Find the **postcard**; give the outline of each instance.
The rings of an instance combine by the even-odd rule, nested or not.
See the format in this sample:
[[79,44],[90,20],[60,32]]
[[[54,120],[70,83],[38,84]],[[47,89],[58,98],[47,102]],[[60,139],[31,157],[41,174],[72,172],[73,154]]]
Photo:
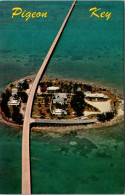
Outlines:
[[124,75],[124,1],[78,1],[0,1],[0,194],[124,194],[124,93],[123,89]]

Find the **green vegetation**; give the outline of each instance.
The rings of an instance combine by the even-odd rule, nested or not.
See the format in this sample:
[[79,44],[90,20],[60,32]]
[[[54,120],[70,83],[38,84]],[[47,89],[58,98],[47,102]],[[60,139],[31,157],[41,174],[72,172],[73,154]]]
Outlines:
[[51,114],[51,113],[50,109],[47,109],[47,113]]
[[49,98],[46,94],[45,96],[45,106],[47,106],[49,102]]
[[1,107],[2,111],[3,111],[6,117],[10,118],[11,117],[10,112],[8,106],[8,104],[7,104],[11,95],[10,91],[7,89],[5,93],[2,93],[1,98],[2,96]]
[[77,116],[82,116],[83,114],[83,112],[85,108],[85,104],[84,97],[85,97],[82,91],[78,92],[79,91],[76,91],[75,95],[72,96],[71,105],[74,110],[75,111]]
[[85,102],[85,108],[89,110],[90,109],[92,111],[99,112],[99,109]]
[[18,124],[22,124],[23,122],[22,118],[23,120],[23,116],[19,111],[19,107],[15,106],[13,106],[13,112],[12,117],[13,121],[14,121]]
[[41,87],[42,88],[46,87],[45,88],[52,86],[52,81],[48,81],[46,82],[42,82],[39,84]]
[[65,110],[67,111],[67,115],[70,115],[70,111],[69,110]]
[[28,99],[28,96],[26,92],[18,92],[18,97],[20,97],[23,103],[26,103]]
[[41,117],[39,118],[45,118],[46,114],[41,111],[40,110]]
[[13,88],[14,84],[11,84],[10,87]]
[[29,89],[29,85],[27,81],[25,80],[23,84],[22,83],[22,87],[24,90]]
[[18,83],[19,86],[18,90],[21,91],[28,89],[29,89],[29,83],[25,80],[24,79],[24,83]]
[[63,109],[63,110],[67,109],[68,105],[65,103],[62,105],[58,103],[55,104],[56,108]]
[[39,101],[38,106],[39,107],[41,107],[41,103]]
[[76,83],[73,85],[73,91],[75,94],[77,90],[79,85]]
[[114,118],[115,115],[114,112],[105,112],[107,113],[98,114],[97,117],[100,122],[110,121],[110,120]]
[[[44,79],[46,80],[39,83],[39,88],[42,93],[39,93],[39,91],[35,94],[33,108],[32,113],[32,117],[36,118],[40,118],[45,119],[43,118],[52,119],[72,119],[76,117],[77,116],[81,118],[82,119],[83,118],[79,116],[83,116],[85,110],[85,116],[87,116],[89,120],[90,119],[95,118],[99,120],[97,121],[104,122],[109,121],[114,118],[114,117],[117,113],[117,109],[119,105],[116,96],[113,95],[109,92],[104,89],[102,90],[101,88],[97,88],[88,84],[72,82],[70,81],[58,81],[57,79],[53,81]],[[30,81],[26,80],[21,80],[23,81],[16,84],[10,84],[9,88],[0,96],[2,96],[1,107],[3,113],[4,111],[4,116],[6,116],[11,121],[13,120],[14,122],[21,125],[23,122],[23,116],[20,112],[20,107],[22,111],[25,111],[25,106],[27,105],[14,106],[19,102],[15,102],[18,101],[21,103],[27,103],[28,97],[26,91],[29,87]],[[94,103],[95,99],[96,98],[90,97],[86,98],[84,94],[86,91],[90,91],[94,93],[98,92],[99,93],[107,94],[111,100],[112,112],[109,112],[98,114],[95,112],[100,112],[99,108],[97,108],[87,102],[87,100],[93,101]],[[48,89],[46,88],[51,86],[56,86],[60,89],[46,90]],[[16,95],[12,95],[12,92],[13,88],[17,88],[17,95],[15,92]],[[101,98],[97,97],[96,101],[105,101],[105,99],[100,97]],[[56,101],[52,101],[55,99],[59,97],[63,99],[64,100]],[[9,98],[11,102],[12,100],[12,104],[8,104]],[[64,112],[60,110],[56,110],[56,109],[60,109],[64,110]],[[55,109],[55,114],[54,116],[53,112]],[[65,94],[59,94],[59,92],[60,92]],[[89,114],[88,116],[86,113],[87,111]],[[13,100],[16,100],[14,103]],[[103,93],[103,91],[107,92]],[[101,105],[100,103],[100,107],[101,109]],[[14,105],[13,107],[11,106]],[[93,112],[92,114],[90,113]]]
[[106,120],[109,121],[114,118],[114,114],[115,116],[114,112],[107,112],[106,115]]
[[87,91],[92,91],[92,86],[88,85],[89,84],[84,84],[84,90]]

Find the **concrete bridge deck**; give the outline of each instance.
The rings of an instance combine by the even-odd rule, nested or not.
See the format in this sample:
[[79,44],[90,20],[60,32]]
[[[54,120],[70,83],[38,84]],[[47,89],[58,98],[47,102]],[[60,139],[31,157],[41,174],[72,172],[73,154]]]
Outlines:
[[71,119],[63,120],[65,119],[59,120],[55,120],[51,119],[53,120],[45,119],[33,119],[33,117],[30,121],[31,124],[46,124],[50,125],[50,126],[55,124],[56,125],[61,125],[59,126],[64,125],[76,125],[85,124],[83,125],[88,124],[96,123],[97,121],[97,119],[89,119],[85,120],[79,119],[74,120],[76,119]]
[[22,144],[22,194],[31,194],[31,179],[30,162],[30,122],[32,109],[35,93],[37,89],[39,81],[42,77],[44,73],[51,56],[60,37],[69,18],[75,5],[76,1],[77,0],[75,0],[72,5],[61,27],[55,39],[46,56],[40,69],[37,74],[32,86],[28,99],[25,114],[23,127]]

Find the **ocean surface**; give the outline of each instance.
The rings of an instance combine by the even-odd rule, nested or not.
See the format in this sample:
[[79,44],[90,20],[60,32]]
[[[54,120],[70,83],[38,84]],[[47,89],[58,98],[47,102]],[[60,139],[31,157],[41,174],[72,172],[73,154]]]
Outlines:
[[[114,126],[97,130],[93,129],[74,134],[68,134],[58,137],[52,137],[48,135],[40,133],[31,133],[31,159],[32,181],[32,193],[55,194],[69,193],[70,194],[92,194],[96,193],[107,194],[112,194],[123,193],[124,189],[124,163],[123,124],[119,124]],[[50,61],[45,74],[49,77],[58,78],[65,78],[85,80],[93,82],[114,88],[123,94],[123,70],[124,66],[123,47],[123,2],[100,1],[88,2],[79,1],[74,9],[58,44]],[[17,2],[0,2],[0,93],[4,89],[7,84],[28,75],[36,74],[42,63],[71,5],[71,2]],[[0,124],[0,192],[5,194],[10,193],[21,193],[21,144],[22,134],[21,130]],[[48,12],[47,18],[31,18],[27,21],[19,15],[11,19],[13,7],[20,7],[24,10],[32,12]],[[112,12],[111,18],[107,21],[106,18],[98,18],[94,16],[90,18],[91,12],[88,10],[93,7],[101,8],[99,14],[104,11],[108,12]],[[77,143],[73,146],[71,142]]]

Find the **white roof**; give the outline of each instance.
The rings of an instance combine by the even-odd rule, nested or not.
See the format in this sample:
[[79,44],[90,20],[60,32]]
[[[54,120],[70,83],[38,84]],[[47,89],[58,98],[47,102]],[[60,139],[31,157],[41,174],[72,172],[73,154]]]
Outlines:
[[13,92],[17,92],[19,90],[17,88],[13,88],[12,91]]
[[90,97],[99,98],[108,98],[108,96],[103,94],[104,93],[92,93],[88,91],[87,91],[84,93],[86,97]]
[[67,98],[67,94],[65,93],[56,93],[53,95],[57,98],[62,98],[66,99]]
[[81,91],[81,88],[79,87],[78,86],[77,91]]
[[17,95],[18,89],[17,88],[13,88],[12,91],[12,95]]
[[91,93],[91,91],[87,91],[84,93]]
[[15,98],[13,96],[10,96],[9,100],[11,101]]
[[65,110],[61,109],[55,109],[54,111],[53,109],[53,114],[63,114],[61,113],[67,114],[67,112]]
[[62,112],[62,109],[56,109],[53,111],[58,112]]
[[53,99],[53,103],[55,104],[56,103],[60,103],[64,104],[64,99],[62,98],[55,98],[57,99]]
[[55,91],[61,88],[56,86],[52,86],[50,87],[46,87],[48,88],[46,89],[52,91],[50,90]]
[[13,100],[8,101],[8,105],[19,105],[20,103],[20,101],[16,100],[13,99]]
[[17,82],[16,87],[19,87],[19,83],[18,84]]

